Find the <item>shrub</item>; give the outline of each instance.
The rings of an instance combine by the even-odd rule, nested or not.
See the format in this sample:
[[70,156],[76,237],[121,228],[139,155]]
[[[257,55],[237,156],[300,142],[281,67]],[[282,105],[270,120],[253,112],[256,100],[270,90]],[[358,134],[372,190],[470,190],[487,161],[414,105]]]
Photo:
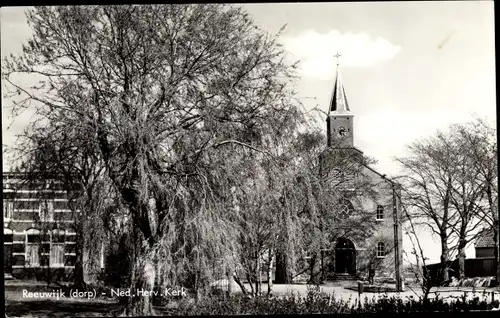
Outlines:
[[253,298],[241,295],[232,296],[228,298],[216,297],[204,298],[195,303],[187,299],[181,300],[173,314],[178,315],[239,315],[246,314],[254,315],[277,314],[299,314],[320,313],[325,314],[340,313],[344,314],[357,313],[379,313],[383,312],[394,313],[425,312],[461,312],[473,310],[490,310],[500,305],[498,300],[488,302],[477,297],[467,300],[467,293],[456,299],[448,301],[440,297],[429,299],[424,299],[410,296],[405,299],[399,297],[385,295],[379,298],[374,296],[370,299],[366,296],[361,304],[336,298],[332,295],[321,292],[319,286],[308,287],[307,295],[300,297],[295,294],[289,294],[281,297],[273,296],[262,296]]

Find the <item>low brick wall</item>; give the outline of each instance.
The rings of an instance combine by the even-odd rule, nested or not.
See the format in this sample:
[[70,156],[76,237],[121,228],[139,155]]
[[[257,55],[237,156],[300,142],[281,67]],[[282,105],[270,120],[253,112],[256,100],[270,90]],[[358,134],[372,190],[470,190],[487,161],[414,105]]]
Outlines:
[[48,278],[52,281],[68,281],[73,280],[73,268],[53,268],[49,269],[45,268],[13,268],[12,271],[12,276],[17,279],[34,279],[42,281],[46,281]]

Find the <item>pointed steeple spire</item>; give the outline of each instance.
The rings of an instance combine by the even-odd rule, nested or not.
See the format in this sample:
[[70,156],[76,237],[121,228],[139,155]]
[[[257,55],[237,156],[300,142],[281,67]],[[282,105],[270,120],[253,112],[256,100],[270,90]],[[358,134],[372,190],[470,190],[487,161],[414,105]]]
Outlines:
[[342,56],[338,53],[333,57],[337,57],[337,67],[335,83],[329,110],[330,112],[334,112],[340,114],[351,113],[349,108],[345,91],[341,81],[341,78],[339,68],[339,57]]

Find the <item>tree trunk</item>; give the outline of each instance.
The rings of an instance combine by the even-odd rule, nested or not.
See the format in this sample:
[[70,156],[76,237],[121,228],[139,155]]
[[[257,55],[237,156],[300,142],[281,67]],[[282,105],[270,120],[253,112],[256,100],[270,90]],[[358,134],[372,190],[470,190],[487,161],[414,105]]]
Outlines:
[[146,240],[143,232],[139,229],[138,225],[134,224],[133,229],[133,241],[131,263],[131,285],[130,283],[131,297],[127,298],[125,313],[128,316],[141,316],[150,315],[153,313],[152,300],[152,296],[149,295],[145,296],[140,292],[149,292],[154,290],[154,286],[156,273],[156,269],[148,250],[149,245]]
[[308,282],[309,284],[313,284],[314,270],[316,261],[315,259],[315,255],[312,255],[310,259],[309,270],[309,278]]
[[309,282],[316,285],[320,284],[320,271],[321,271],[319,259],[319,253],[315,252],[314,253],[311,259],[311,266],[310,264],[311,272]]
[[73,278],[74,285],[77,290],[84,290],[86,286],[84,278],[84,272],[83,259],[84,249],[83,247],[85,243],[82,228],[82,221],[77,221],[75,225],[76,239],[75,246],[75,250],[76,258],[74,267]]
[[267,273],[267,277],[268,283],[267,282],[268,287],[267,294],[270,295],[272,291],[273,283],[272,271],[273,269],[273,262],[274,256],[273,251],[271,248],[269,251],[269,257]]
[[447,235],[442,233],[441,238],[441,250],[442,250],[440,259],[441,263],[441,282],[444,282],[449,280],[448,267],[448,257],[449,251],[447,243]]
[[256,296],[260,295],[261,293],[261,265],[259,253],[257,251],[256,256],[255,276],[255,290]]
[[252,296],[253,295],[255,295],[254,285],[253,284],[252,275],[247,271],[246,275],[249,286],[250,286]]
[[465,251],[466,243],[464,239],[460,239],[460,241],[458,247],[458,263],[459,275],[459,279],[461,279],[465,278]]
[[236,273],[234,273],[233,278],[236,283],[240,288],[243,294],[246,295],[248,294],[248,292],[245,287]]
[[79,248],[81,252],[81,260],[83,283],[82,288],[89,285],[93,285],[97,283],[99,273],[100,269],[100,263],[102,244],[97,248],[96,240],[87,239],[93,237],[93,232],[88,233],[84,236],[83,233],[84,229],[88,229],[91,223],[87,221],[81,222],[80,230],[83,235],[80,236],[81,240]]
[[288,268],[287,256],[285,253],[281,252],[277,252],[276,255],[276,275],[275,273],[276,279],[276,283],[281,284],[290,284],[291,282],[291,274]]
[[232,278],[231,271],[227,269],[227,266],[225,271],[226,273],[226,278],[228,283],[226,292],[223,294],[226,295],[229,297],[232,293]]
[[324,263],[325,253],[323,249],[320,253],[321,261],[320,266],[321,270],[321,274],[320,279],[323,283],[326,279],[325,274],[325,270]]

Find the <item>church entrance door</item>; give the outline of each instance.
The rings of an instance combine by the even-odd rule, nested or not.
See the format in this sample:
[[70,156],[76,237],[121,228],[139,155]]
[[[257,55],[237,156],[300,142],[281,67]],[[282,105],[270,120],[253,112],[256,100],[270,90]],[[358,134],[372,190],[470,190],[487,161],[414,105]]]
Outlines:
[[335,247],[335,273],[340,274],[348,274],[355,275],[356,271],[356,252],[353,242],[345,238],[339,238]]

